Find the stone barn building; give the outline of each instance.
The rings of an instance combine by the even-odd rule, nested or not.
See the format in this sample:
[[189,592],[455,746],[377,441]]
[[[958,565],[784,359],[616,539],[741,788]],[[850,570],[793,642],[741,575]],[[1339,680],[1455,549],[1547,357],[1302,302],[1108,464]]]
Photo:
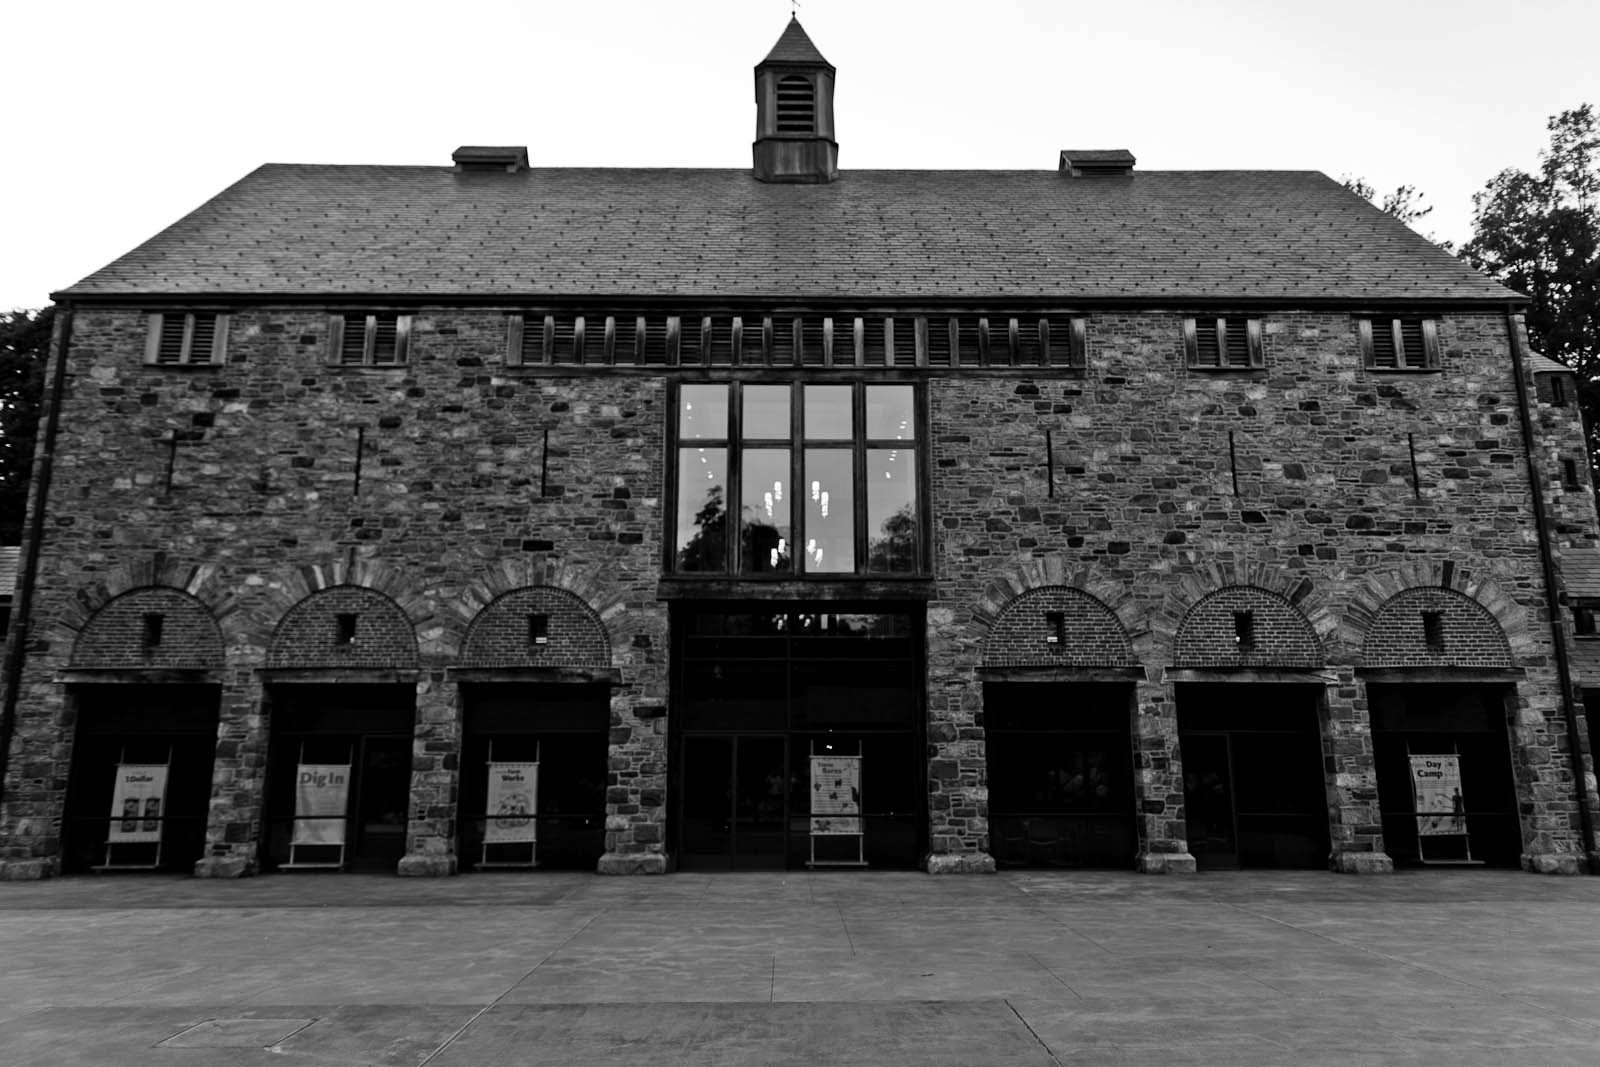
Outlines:
[[0,724],[0,873],[12,879],[102,868],[167,868],[219,876],[310,867],[441,875],[496,866],[629,873],[835,865],[951,871],[1088,866],[1159,872],[1254,866],[1366,871],[1438,861],[1578,872],[1592,852],[1595,796],[1562,563],[1600,559],[1574,382],[1528,350],[1516,294],[1497,286],[1319,172],[1143,172],[1127,150],[1063,150],[1039,171],[840,171],[834,121],[835,71],[794,21],[755,71],[757,125],[751,170],[542,168],[524,148],[464,147],[437,167],[264,165],[141,247],[62,292]]

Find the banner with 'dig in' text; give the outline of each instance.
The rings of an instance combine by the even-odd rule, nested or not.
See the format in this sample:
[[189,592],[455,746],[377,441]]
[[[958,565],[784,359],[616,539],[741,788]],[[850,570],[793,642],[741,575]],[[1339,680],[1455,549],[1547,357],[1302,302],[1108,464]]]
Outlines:
[[326,765],[300,764],[298,768],[295,802],[295,819],[292,843],[296,845],[344,845],[350,771],[350,765]]

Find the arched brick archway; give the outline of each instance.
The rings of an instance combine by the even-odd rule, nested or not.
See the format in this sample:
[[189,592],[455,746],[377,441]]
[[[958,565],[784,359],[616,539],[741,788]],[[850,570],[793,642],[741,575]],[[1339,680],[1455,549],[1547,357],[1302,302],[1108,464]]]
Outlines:
[[[1321,667],[1328,662],[1341,661],[1349,652],[1338,643],[1339,620],[1325,594],[1309,578],[1263,563],[1206,565],[1175,580],[1165,576],[1161,605],[1150,617],[1148,648],[1140,649],[1144,662],[1188,666],[1252,666],[1266,662],[1258,657],[1249,662],[1236,653],[1233,611],[1261,611],[1261,623],[1277,626],[1286,639],[1282,654],[1296,658],[1279,660],[1282,665]],[[1199,658],[1199,662],[1180,662],[1180,656],[1195,661],[1202,634],[1208,634],[1212,647],[1225,638],[1221,650],[1233,654]],[[1180,635],[1185,643],[1180,651]]]
[[1486,668],[1507,668],[1512,666],[1510,643],[1489,610],[1471,598],[1453,590],[1429,586],[1404,590],[1387,600],[1371,619],[1360,658],[1363,667],[1452,666]]
[[119,594],[96,610],[85,622],[74,643],[69,665],[73,669],[212,669],[224,666],[225,651],[222,632],[207,607],[191,594],[169,586],[148,586]]
[[[223,650],[231,649],[245,639],[240,629],[249,625],[239,610],[231,591],[219,579],[215,565],[189,563],[159,551],[144,557],[119,564],[94,582],[81,587],[42,636],[50,643],[73,648],[73,666],[87,666],[79,655],[94,655],[86,644],[80,652],[79,641],[93,619],[115,601],[135,592],[149,590],[153,596],[165,597],[166,593],[176,594],[208,617]],[[175,600],[164,599],[160,602],[181,613],[188,611]],[[177,635],[172,639],[169,654],[177,652]],[[115,611],[133,610],[131,601]],[[125,666],[150,666],[143,661]],[[161,607],[151,607],[151,612],[159,612]]]
[[[504,667],[608,667],[611,662],[610,638],[597,613],[577,594],[548,585],[534,585],[505,591],[477,613],[467,630],[456,665],[465,668]],[[532,637],[530,619],[535,618],[543,619],[544,639],[541,643]]]
[[[527,556],[502,559],[465,585],[450,604],[452,616],[448,628],[461,634],[462,666],[467,666],[466,657],[480,657],[485,654],[481,644],[476,652],[467,653],[468,642],[485,640],[482,635],[473,636],[487,618],[484,613],[493,605],[496,612],[509,611],[514,602],[496,603],[512,594],[541,588],[545,593],[528,593],[529,602],[543,598],[554,611],[567,614],[575,625],[593,626],[606,642],[607,653],[602,663],[595,651],[583,653],[590,659],[581,666],[613,666],[628,663],[636,639],[644,638],[645,646],[665,647],[666,635],[656,613],[628,612],[623,591],[609,580],[607,572],[600,567],[575,565],[551,556]],[[526,644],[526,614],[540,609],[528,606],[517,624]],[[553,657],[530,662],[557,665]],[[587,616],[588,624],[578,624],[577,615]],[[503,618],[494,625],[511,625]]]
[[[1003,616],[1014,610],[1022,611],[1022,598],[1030,594],[1059,599],[1064,613],[1070,609],[1082,619],[1100,618],[1106,626],[1114,624],[1129,649],[1130,664],[1137,661],[1136,648],[1147,627],[1136,601],[1124,583],[1105,577],[1095,566],[1085,566],[1060,555],[1049,555],[1017,561],[994,575],[972,607],[967,630],[967,643],[984,649],[985,658]],[[1044,607],[1044,600],[1030,600],[1025,611],[1058,609]],[[1027,616],[1017,613],[1006,626],[1021,625]]]
[[413,669],[418,666],[417,640],[412,622],[392,599],[375,590],[355,585],[337,585],[311,593],[285,613],[273,635],[264,665],[270,669],[321,668]]
[[[1347,647],[1360,652],[1362,666],[1455,665],[1449,647],[1449,630],[1459,627],[1462,635],[1479,633],[1488,648],[1498,643],[1481,629],[1486,625],[1496,630],[1503,660],[1492,664],[1475,661],[1474,665],[1509,666],[1534,649],[1526,611],[1494,581],[1450,562],[1418,563],[1367,577],[1352,594],[1342,621],[1342,640]],[[1444,614],[1446,645],[1444,658],[1415,647],[1413,639],[1422,638],[1420,614],[1427,603]],[[1417,658],[1410,663],[1380,663],[1372,659],[1393,656],[1397,651],[1380,649],[1371,639],[1381,628],[1400,627],[1395,632]],[[1416,622],[1415,627],[1402,626],[1402,613]]]
[[1033,666],[1130,667],[1137,665],[1126,630],[1113,611],[1092,594],[1069,586],[1046,586],[1021,593],[1005,607],[991,625],[983,643],[983,665],[987,667]]
[[1237,667],[1262,666],[1320,668],[1326,657],[1308,620],[1282,597],[1254,585],[1229,585],[1208,594],[1186,611],[1173,637],[1171,663],[1178,667]]

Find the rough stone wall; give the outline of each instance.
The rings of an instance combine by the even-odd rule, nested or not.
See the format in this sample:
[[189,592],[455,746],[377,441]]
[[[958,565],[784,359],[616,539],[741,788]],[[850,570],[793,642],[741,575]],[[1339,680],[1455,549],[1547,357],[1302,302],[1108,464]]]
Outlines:
[[[0,856],[53,855],[74,725],[69,692],[55,681],[84,625],[79,592],[158,554],[205,568],[226,650],[210,847],[231,860],[253,854],[270,706],[256,679],[275,628],[302,598],[344,580],[308,586],[300,574],[385,570],[384,594],[400,605],[415,634],[419,678],[412,846],[431,854],[451,848],[455,773],[446,758],[459,742],[459,706],[446,675],[478,610],[511,588],[552,583],[578,596],[601,617],[621,681],[613,687],[607,844],[612,869],[660,869],[664,820],[666,719],[633,712],[667,702],[666,613],[657,599],[666,476],[664,378],[598,373],[589,377],[504,368],[505,317],[492,310],[416,308],[408,365],[389,369],[328,366],[325,308],[235,309],[226,366],[144,367],[145,308],[77,311],[56,467],[0,834]],[[1133,725],[1143,855],[1181,855],[1184,831],[1170,632],[1138,621],[1174,617],[1173,590],[1223,573],[1276,573],[1343,619],[1358,591],[1407,569],[1459,568],[1500,589],[1520,628],[1509,631],[1514,663],[1528,673],[1512,701],[1514,749],[1530,853],[1569,853],[1581,847],[1543,597],[1504,318],[1493,313],[1444,317],[1442,374],[1383,374],[1363,369],[1352,316],[1319,312],[1266,314],[1264,370],[1211,372],[1184,367],[1181,310],[1088,315],[1089,363],[1081,377],[952,376],[928,380],[935,597],[927,613],[930,841],[936,856],[975,856],[987,851],[987,782],[979,669],[988,622],[977,624],[999,572],[1049,558],[1094,571],[1095,598],[1113,609],[1144,668]],[[1348,841],[1370,849],[1362,686],[1355,675],[1364,630],[1329,632],[1311,617],[1329,667],[1325,729],[1340,779],[1330,788]],[[1583,453],[1573,408],[1539,410],[1540,456],[1560,546],[1597,539],[1589,495],[1560,491],[1559,455]]]
[[[1124,589],[1148,619],[1163,614],[1172,588],[1209,568],[1260,568],[1304,586],[1338,620],[1367,581],[1408,567],[1464,569],[1497,586],[1519,613],[1512,641],[1515,663],[1527,672],[1512,722],[1528,850],[1571,853],[1582,847],[1555,678],[1505,318],[1493,313],[1446,315],[1439,326],[1444,366],[1438,374],[1382,373],[1363,368],[1354,317],[1337,313],[1269,313],[1263,317],[1267,366],[1261,371],[1206,372],[1184,366],[1180,312],[1090,314],[1088,368],[1082,378],[940,378],[930,384],[932,500],[937,596],[929,611],[930,677],[930,739],[983,724],[970,698],[987,628],[977,618],[991,581],[1017,558],[1060,554]],[[1344,669],[1358,666],[1362,635],[1318,627],[1330,694],[1323,721],[1338,767],[1331,797],[1347,807],[1334,839],[1382,849],[1370,795],[1370,733],[1360,683]],[[1181,768],[1166,670],[1176,661],[1164,639],[1135,645],[1148,676],[1133,725],[1145,853],[1170,847],[1183,838]],[[929,785],[953,811],[958,797],[987,797],[980,741],[931,743],[933,758],[955,759],[959,775]],[[987,848],[987,823],[947,819],[933,810],[933,847]],[[1595,538],[1593,506],[1562,513],[1567,538]],[[1054,450],[1053,495],[1046,451],[1047,430]]]
[[[504,368],[506,319],[495,310],[416,309],[408,364],[394,368],[340,368],[327,364],[325,308],[234,309],[226,366],[144,367],[145,308],[76,310],[62,415],[63,423],[40,562],[36,609],[0,828],[0,855],[16,859],[54,855],[73,735],[68,692],[55,681],[83,624],[76,597],[120,569],[158,553],[209,568],[227,653],[211,832],[213,851],[253,856],[270,706],[252,676],[266,661],[271,634],[308,590],[301,573],[384,569],[414,633],[412,663],[420,668],[418,777],[444,772],[438,748],[456,735],[454,695],[439,697],[471,616],[456,609],[484,573],[512,561],[538,562],[608,617],[620,682],[613,687],[611,795],[622,814],[607,846],[620,854],[660,855],[664,770],[665,720],[636,720],[633,706],[666,701],[665,612],[654,596],[660,569],[665,416],[661,378],[558,378]],[[429,796],[451,794],[446,782]]]

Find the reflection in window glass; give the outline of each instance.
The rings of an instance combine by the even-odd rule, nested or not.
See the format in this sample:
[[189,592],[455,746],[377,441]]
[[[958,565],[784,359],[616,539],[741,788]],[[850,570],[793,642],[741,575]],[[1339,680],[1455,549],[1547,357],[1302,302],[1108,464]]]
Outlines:
[[846,385],[806,385],[804,389],[804,432],[807,440],[848,440],[854,437],[852,410],[853,387]]
[[914,391],[911,385],[872,386],[866,386],[866,437],[872,440],[913,440],[915,436],[914,423]]
[[867,516],[868,570],[872,572],[912,572],[916,571],[917,519],[915,511],[915,453],[908,449],[868,449],[867,454]]
[[790,438],[790,387],[786,385],[746,385],[743,390],[742,423],[742,434],[745,439],[786,440]]
[[[813,449],[805,451],[805,543],[802,554],[804,571],[811,573],[848,573],[854,571],[854,494],[851,449]],[[807,403],[812,390],[807,387]]]
[[683,440],[720,440],[728,437],[728,387],[724,385],[697,385],[686,384],[681,387],[679,400],[680,414],[679,437]]
[[741,487],[741,568],[744,573],[789,572],[793,547],[790,520],[792,493],[789,449],[746,448],[742,454]]
[[726,569],[725,535],[726,521],[727,451],[722,448],[691,448],[679,448],[677,511],[676,569],[680,571],[720,572]]

